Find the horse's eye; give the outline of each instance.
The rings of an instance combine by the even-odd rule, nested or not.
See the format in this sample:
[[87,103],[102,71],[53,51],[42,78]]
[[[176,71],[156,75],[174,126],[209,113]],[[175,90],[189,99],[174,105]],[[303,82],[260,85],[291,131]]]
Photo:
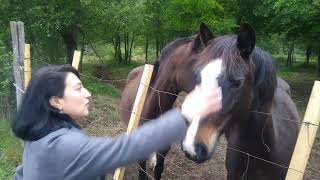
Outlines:
[[232,88],[237,88],[241,87],[242,84],[244,80],[242,79],[238,79],[240,80],[230,80]]

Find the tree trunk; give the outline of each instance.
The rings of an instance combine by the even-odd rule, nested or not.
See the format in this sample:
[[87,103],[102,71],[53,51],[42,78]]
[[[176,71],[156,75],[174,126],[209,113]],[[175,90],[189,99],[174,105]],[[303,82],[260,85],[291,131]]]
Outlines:
[[123,64],[124,62],[122,57],[121,46],[121,39],[120,35],[118,35],[117,42],[117,58],[119,62],[119,63]]
[[288,55],[286,65],[288,67],[292,67],[293,53],[294,45],[292,42],[289,46],[288,51]]
[[121,39],[119,33],[115,33],[114,38],[113,44],[114,46],[114,56],[116,61],[120,64],[124,63],[123,62],[121,51]]
[[128,51],[129,47],[128,49],[129,44],[128,41],[129,37],[128,36],[128,32],[125,32],[124,36],[125,50],[124,63],[128,62]]
[[145,45],[145,62],[147,65],[148,61],[148,48],[149,40],[147,35]]
[[293,45],[292,50],[291,57],[292,55],[291,60],[291,67],[294,60],[294,54],[295,50]]
[[159,54],[159,39],[157,35],[156,40],[156,57],[158,60]]
[[132,36],[129,49],[129,62],[131,62],[132,58],[132,48],[134,41],[135,36],[133,32],[132,35]]
[[60,31],[60,33],[63,38],[65,44],[67,57],[67,63],[72,64],[73,56],[74,52],[77,48],[77,34],[79,30],[80,18],[80,10],[81,6],[80,4],[80,0],[73,0],[75,1],[71,1],[71,2],[74,7],[74,12],[71,12],[75,14],[72,18],[72,23],[67,26]]
[[61,33],[61,34],[63,38],[66,48],[67,58],[67,62],[68,64],[72,64],[74,50],[77,48],[77,44],[75,38],[76,40],[75,35],[75,31],[71,31],[67,30],[62,32]]
[[81,50],[80,62],[79,67],[79,72],[82,72],[82,68],[83,68],[82,64],[85,50],[85,38],[84,34],[83,34]]
[[312,51],[311,47],[307,47],[306,54],[306,60],[305,64],[309,64],[310,57],[312,53]]
[[164,47],[164,40],[162,38],[161,43],[161,48],[160,52],[162,52],[162,50]]
[[318,54],[318,71],[317,74],[319,78],[320,76],[320,49],[319,47]]

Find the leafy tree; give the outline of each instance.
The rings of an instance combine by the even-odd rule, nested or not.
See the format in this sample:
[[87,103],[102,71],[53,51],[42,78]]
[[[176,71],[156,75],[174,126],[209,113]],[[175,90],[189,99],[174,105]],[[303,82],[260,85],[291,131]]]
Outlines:
[[[318,49],[319,54],[320,52],[320,23],[319,25],[320,17],[320,10],[319,12],[320,4],[320,0],[285,0],[279,0],[275,2],[270,0],[265,2],[271,7],[274,12],[274,17],[269,25],[273,27],[274,32],[278,31],[284,33],[288,41],[301,43],[305,44],[305,47]],[[318,65],[318,74],[320,77],[320,68]],[[320,54],[319,55],[318,61],[320,66]]]
[[[66,52],[67,62],[70,63],[72,62],[73,52],[77,47],[77,43],[78,25],[80,22],[81,17],[80,10],[80,0],[72,0],[68,1],[60,0],[45,0],[47,1],[35,0],[26,2],[21,0],[14,0],[10,1],[6,1],[5,6],[7,7],[3,11],[4,16],[1,17],[1,25],[5,27],[9,27],[9,21],[19,20],[25,23],[25,29],[26,39],[34,44],[38,44],[42,47],[44,43],[52,42],[62,40],[65,46]],[[60,43],[56,43],[56,47],[59,47]],[[55,49],[53,48],[47,51]]]

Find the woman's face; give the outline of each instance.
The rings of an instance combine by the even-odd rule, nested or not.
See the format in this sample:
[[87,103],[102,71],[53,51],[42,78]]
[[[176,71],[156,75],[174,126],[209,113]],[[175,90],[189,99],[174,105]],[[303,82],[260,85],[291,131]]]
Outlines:
[[68,73],[66,77],[65,84],[64,96],[63,98],[62,109],[63,113],[67,114],[68,115],[72,118],[76,120],[82,118],[86,116],[88,116],[89,112],[88,110],[89,104],[89,98],[91,97],[91,93],[85,88],[83,87],[81,82],[79,78],[74,74],[72,73]]

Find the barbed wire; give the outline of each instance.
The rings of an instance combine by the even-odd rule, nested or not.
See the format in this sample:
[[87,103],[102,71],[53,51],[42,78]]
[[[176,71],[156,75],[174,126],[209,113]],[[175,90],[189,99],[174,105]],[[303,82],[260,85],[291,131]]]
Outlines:
[[[303,174],[305,172],[307,172],[311,174],[313,172],[305,170],[304,172],[291,168],[288,167],[271,161],[267,160],[264,159],[257,156],[253,155],[249,153],[235,148],[229,147],[226,148],[243,154],[249,156],[247,157],[252,157],[259,160],[264,161],[264,162],[272,164],[282,168],[289,169],[296,171]],[[130,110],[124,108],[120,108],[123,110],[134,113]],[[179,166],[170,161],[170,164],[174,164],[176,167],[180,167]],[[140,117],[141,119],[150,120],[152,119],[143,118],[145,117]],[[164,158],[165,158],[164,156],[159,153],[156,154],[158,154]],[[249,161],[246,162],[248,162],[247,165],[248,166]],[[161,117],[160,115],[160,119],[161,121]],[[190,161],[191,163],[191,160],[187,160]],[[188,172],[185,170],[184,170],[184,171]],[[245,172],[246,173],[247,169]]]
[[295,171],[303,174],[305,172],[298,170],[297,170],[293,168],[288,167],[274,162],[261,158],[257,156],[255,156],[247,152],[237,149],[231,147],[227,147],[227,149],[228,149],[241,153],[245,155],[247,155],[256,159],[263,161],[267,163],[272,164],[279,167],[287,169],[293,170]]
[[14,83],[12,83],[17,90],[24,94],[25,92],[23,89],[16,84]]
[[156,179],[145,170],[137,163],[136,162],[137,167],[142,171],[148,176],[152,178],[151,179],[155,180]]
[[267,115],[272,116],[279,119],[291,122],[293,122],[301,124],[303,123],[319,127],[319,125],[311,123],[312,122],[306,121],[308,122],[300,121],[298,119],[298,121],[282,117],[274,115],[275,114],[265,112],[255,111],[251,111],[249,112],[255,113]]
[[127,79],[112,79],[114,80],[110,79],[112,80],[107,80],[103,79],[93,76],[82,74],[84,73],[79,73],[81,76],[91,78],[96,79],[100,81],[107,82],[118,82],[127,81]]
[[247,163],[246,168],[241,178],[241,180],[243,180],[243,179],[247,173],[247,172],[249,168],[250,160],[250,156],[247,152]]
[[[267,160],[251,154],[247,152],[237,149],[231,147],[227,147],[227,149],[241,153],[247,156],[248,157],[247,164],[244,174],[243,174],[241,179],[243,179],[245,176],[248,170],[250,161],[250,157],[254,158],[279,167],[292,170],[303,174],[305,172],[309,172],[305,170],[304,172],[299,170],[294,169],[274,162]],[[249,111],[252,113],[262,114],[272,116],[276,118],[290,122],[299,123],[304,123],[308,125],[319,126],[310,122],[299,121],[286,118],[277,116],[271,113],[266,112],[254,111]],[[133,85],[136,86],[140,83],[141,84],[146,87],[149,88],[154,91],[157,92],[158,96],[159,106],[161,114],[163,113],[161,107],[160,97],[160,93],[165,94],[172,95],[178,97],[179,97],[179,95],[173,93],[155,89],[155,88],[136,81]],[[107,79],[109,80],[99,78],[94,76],[87,75],[82,73],[80,73],[81,76],[95,79],[100,81],[107,82],[114,82],[127,81],[127,79]],[[129,112],[133,114],[137,113],[122,107],[118,107],[118,111],[120,114],[120,109]],[[146,174],[154,179],[153,176],[152,176],[145,171],[144,171],[142,167],[138,164],[139,169],[140,169],[146,173]],[[268,151],[269,152],[270,152],[270,148],[264,143],[263,132],[262,133],[262,138],[263,144],[267,147]],[[20,91],[24,93],[24,92],[25,91],[20,88],[14,83],[12,84]],[[182,169],[182,168],[170,161],[170,165],[171,164]],[[51,64],[41,60],[37,60],[49,65]],[[141,119],[146,120],[151,120],[151,119],[140,117]],[[159,153],[157,154],[159,154],[164,158],[166,158]],[[200,178],[204,179],[203,177],[199,176]]]
[[[228,147],[226,148],[228,149],[239,152],[243,154],[248,156],[248,158],[252,157],[256,159],[261,160],[268,163],[279,166],[279,167],[289,169],[302,173],[307,172],[311,174],[312,173],[311,171],[307,171],[305,170],[304,172],[291,168],[290,168],[286,166],[284,166],[280,164],[278,164],[274,162],[267,160],[264,159],[253,155],[247,152],[242,151],[234,148]],[[247,163],[247,167],[248,169],[249,165],[250,160],[248,160]],[[176,165],[170,161],[170,164],[174,164],[177,168],[178,167],[180,166]],[[246,170],[243,176],[241,177],[244,177],[247,171],[248,170]],[[159,153],[158,154],[164,158],[165,158],[164,156]],[[159,105],[160,103],[160,98],[158,99],[159,101]],[[141,119],[147,119],[142,117],[141,117]],[[163,113],[161,109],[160,108],[160,112],[162,112]],[[127,110],[125,111],[131,111],[129,110],[125,109]],[[317,170],[311,169],[315,171]],[[149,118],[148,120],[150,120]],[[158,95],[159,97],[159,94]],[[161,116],[160,117],[161,119]]]
[[[164,156],[160,153],[157,152],[157,154],[164,158],[165,159],[167,159],[167,163],[168,162],[181,170],[187,173],[188,173],[190,172],[184,169],[178,165],[174,163],[167,158],[164,157],[166,156]],[[199,175],[195,174],[194,175],[196,176],[200,178],[201,179],[206,180],[208,180],[203,177]],[[189,160],[191,162],[188,158],[187,160]]]

